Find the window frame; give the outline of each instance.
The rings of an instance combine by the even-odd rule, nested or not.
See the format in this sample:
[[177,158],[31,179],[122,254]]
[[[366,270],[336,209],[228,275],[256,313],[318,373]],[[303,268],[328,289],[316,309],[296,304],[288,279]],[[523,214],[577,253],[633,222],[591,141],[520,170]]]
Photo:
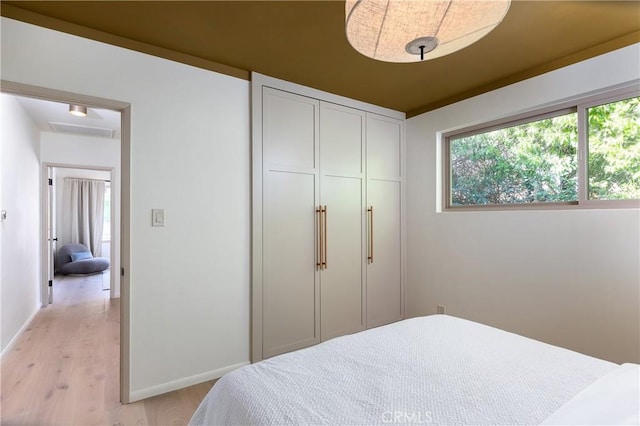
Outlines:
[[[588,199],[588,125],[587,112],[589,108],[640,96],[640,87],[636,81],[632,84],[620,88],[580,97],[564,102],[491,121],[443,133],[441,138],[442,144],[442,201],[443,211],[476,211],[499,210],[534,210],[557,209],[614,209],[640,208],[640,199],[612,200]],[[578,142],[577,151],[577,189],[578,199],[574,201],[560,202],[544,202],[497,204],[451,205],[451,140],[538,121],[565,115],[573,112],[577,113]]]

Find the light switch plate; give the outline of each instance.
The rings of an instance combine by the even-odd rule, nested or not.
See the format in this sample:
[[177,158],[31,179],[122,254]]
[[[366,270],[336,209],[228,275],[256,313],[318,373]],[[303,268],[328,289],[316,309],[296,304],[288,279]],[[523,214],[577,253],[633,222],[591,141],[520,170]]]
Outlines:
[[164,209],[152,209],[152,226],[155,227],[164,227],[165,225],[165,213]]

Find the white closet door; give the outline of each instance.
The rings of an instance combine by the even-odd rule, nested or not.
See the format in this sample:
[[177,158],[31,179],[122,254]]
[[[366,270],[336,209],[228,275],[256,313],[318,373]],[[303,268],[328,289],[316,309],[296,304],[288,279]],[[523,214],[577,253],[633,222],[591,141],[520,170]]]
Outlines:
[[369,243],[373,246],[368,249],[372,259],[368,264],[367,275],[367,327],[374,327],[403,319],[402,288],[401,231],[401,183],[396,181],[373,180],[369,179],[367,189],[368,193],[367,204],[374,209],[368,220],[372,222],[369,235]]
[[321,103],[320,116],[320,154],[321,182],[321,204],[327,207],[326,268],[321,271],[321,340],[324,340],[365,329],[364,304],[365,285],[364,272],[364,173],[364,127],[365,115],[362,111],[327,103]]
[[316,267],[317,251],[317,222],[315,208],[319,204],[318,133],[319,102],[314,99],[264,87],[262,128],[263,136],[263,200],[262,219],[263,223],[262,258],[263,289],[262,298],[262,357],[269,357],[315,344],[320,342],[320,315],[319,272]]
[[[359,110],[365,104],[353,103],[354,108],[335,104],[340,98],[258,75],[252,86],[253,180],[252,255],[252,360],[256,361],[316,344],[321,341],[401,319],[404,315],[403,299],[404,279],[403,252],[404,212],[401,206],[404,199],[404,121],[400,114],[390,113],[392,118]],[[374,206],[374,263],[367,263],[369,237],[367,208],[370,204]],[[374,111],[388,112],[372,106]]]
[[321,270],[321,340],[325,340],[364,329],[363,302],[364,292],[362,234],[362,202],[363,190],[362,179],[326,176],[322,179],[322,204],[327,206],[326,269]]
[[404,315],[403,287],[404,275],[402,210],[404,176],[403,159],[404,143],[403,126],[402,121],[367,113],[367,207],[372,208],[372,212],[368,212],[368,254],[373,258],[367,262],[367,328],[374,327],[403,319]]
[[263,281],[263,356],[268,357],[312,345],[320,341],[318,315],[319,306],[316,264],[315,176],[311,174],[271,171],[265,178]]

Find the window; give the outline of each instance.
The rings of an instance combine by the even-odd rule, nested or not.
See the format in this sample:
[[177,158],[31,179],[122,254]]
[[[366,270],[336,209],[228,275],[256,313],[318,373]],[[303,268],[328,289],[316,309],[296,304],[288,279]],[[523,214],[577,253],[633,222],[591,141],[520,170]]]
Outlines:
[[608,103],[587,108],[588,126],[587,136],[588,158],[588,195],[590,199],[608,200],[619,199],[640,199],[640,98],[636,97]]
[[639,206],[640,192],[640,99],[635,92],[627,90],[605,97],[594,97],[561,107],[487,124],[445,135],[445,177],[444,182],[445,206],[450,209],[465,208],[527,208],[545,206],[564,206],[581,204],[603,206]]

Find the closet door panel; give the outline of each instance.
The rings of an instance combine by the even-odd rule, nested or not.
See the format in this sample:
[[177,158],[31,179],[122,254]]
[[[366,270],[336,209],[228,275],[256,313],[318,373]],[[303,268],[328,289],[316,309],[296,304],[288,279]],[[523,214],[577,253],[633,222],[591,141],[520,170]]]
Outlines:
[[373,259],[369,261],[367,269],[367,327],[374,327],[403,319],[402,293],[401,228],[401,183],[397,181],[390,181],[369,179],[367,190],[367,205],[373,207],[373,218],[369,217],[369,230],[368,241]]
[[316,148],[316,133],[319,102],[316,100],[273,89],[263,88],[263,139],[264,143],[263,150],[264,160],[266,164],[280,168],[313,169],[317,167]]
[[380,177],[393,178],[399,178],[403,175],[402,160],[402,122],[397,120],[389,119],[371,114],[367,114],[367,173],[369,177],[380,178]]
[[321,143],[320,148],[321,168],[323,173],[327,173],[353,176],[360,175],[364,172],[363,137],[364,115],[361,111],[332,104],[321,103],[320,116],[320,137]]
[[327,248],[326,269],[321,270],[321,340],[325,340],[341,335],[356,332],[364,329],[363,305],[364,289],[363,266],[363,216],[362,212],[363,182],[362,178],[352,178],[324,176],[321,185],[322,190],[321,203],[327,207],[327,235],[326,242]]
[[316,175],[310,174],[276,171],[270,171],[265,174],[264,212],[263,317],[263,356],[268,357],[314,344],[319,342],[319,292],[316,265],[317,223],[315,210],[316,202]]

